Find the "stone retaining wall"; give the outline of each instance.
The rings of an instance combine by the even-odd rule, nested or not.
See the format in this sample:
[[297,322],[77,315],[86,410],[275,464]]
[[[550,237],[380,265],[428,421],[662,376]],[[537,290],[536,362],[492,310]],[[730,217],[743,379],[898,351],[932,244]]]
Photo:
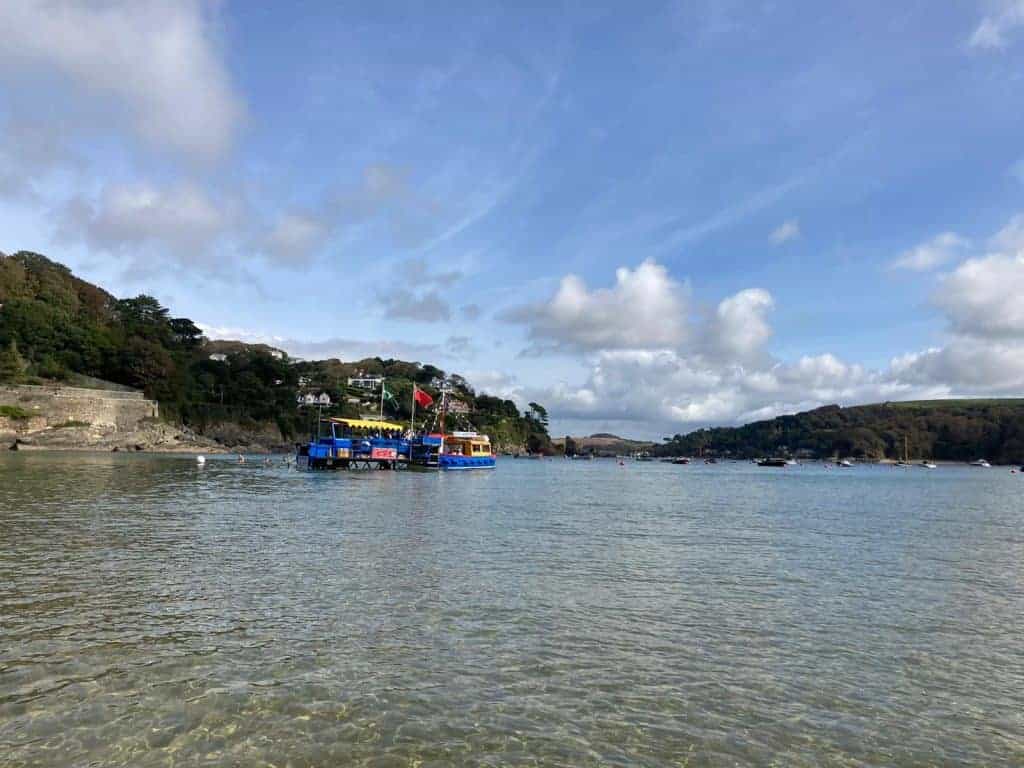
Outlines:
[[15,406],[29,413],[30,420],[8,420],[17,430],[38,431],[40,422],[46,428],[64,424],[70,421],[86,423],[94,427],[123,432],[137,430],[142,419],[159,417],[158,405],[155,401],[147,400],[141,392],[118,392],[68,387],[16,386],[0,386],[0,405]]

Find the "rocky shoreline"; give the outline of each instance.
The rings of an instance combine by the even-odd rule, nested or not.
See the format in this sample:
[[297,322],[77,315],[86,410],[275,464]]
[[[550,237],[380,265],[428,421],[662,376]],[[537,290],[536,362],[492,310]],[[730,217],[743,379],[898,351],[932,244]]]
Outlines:
[[9,430],[0,425],[0,444],[14,451],[87,451],[181,453],[277,453],[291,450],[290,446],[277,441],[265,443],[249,439],[243,434],[231,435],[237,439],[225,440],[197,433],[189,428],[160,423],[140,425],[130,431],[97,428],[89,425],[57,426],[38,430]]

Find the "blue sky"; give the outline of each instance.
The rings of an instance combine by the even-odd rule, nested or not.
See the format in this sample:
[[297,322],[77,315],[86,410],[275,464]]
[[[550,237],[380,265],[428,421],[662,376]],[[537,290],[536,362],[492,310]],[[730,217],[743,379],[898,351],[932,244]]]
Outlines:
[[415,4],[183,2],[19,2],[0,10],[0,91],[0,250],[40,250],[121,295],[149,292],[219,336],[268,341],[303,357],[388,355],[423,360],[467,375],[480,389],[550,405],[555,430],[656,436],[833,402],[1019,393],[1024,387],[1024,322],[1016,297],[1024,288],[1024,13],[1023,0],[888,3],[696,2],[625,4]]

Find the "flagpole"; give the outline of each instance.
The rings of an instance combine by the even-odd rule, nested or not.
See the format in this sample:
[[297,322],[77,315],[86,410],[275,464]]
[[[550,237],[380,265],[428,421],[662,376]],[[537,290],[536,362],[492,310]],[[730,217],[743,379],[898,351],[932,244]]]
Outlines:
[[384,392],[385,394],[385,379],[382,379],[381,393],[380,408],[380,421],[383,422]]
[[414,429],[415,409],[416,401],[416,392],[417,388],[415,382],[412,391],[412,402],[411,413],[410,428],[410,432],[413,436],[415,434]]

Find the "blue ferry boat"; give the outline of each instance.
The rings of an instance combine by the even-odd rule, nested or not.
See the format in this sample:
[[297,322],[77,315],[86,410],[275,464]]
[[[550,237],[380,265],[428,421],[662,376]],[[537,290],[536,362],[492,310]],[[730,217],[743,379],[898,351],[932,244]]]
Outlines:
[[459,470],[492,469],[496,468],[496,460],[488,436],[479,434],[473,431],[457,431],[447,434],[429,434],[414,438],[411,442],[409,465],[414,468],[435,469],[446,471]]
[[319,419],[317,431],[308,444],[297,446],[296,465],[303,469],[346,469],[354,467],[389,469],[397,468],[398,464],[409,460],[411,441],[402,436],[403,425],[390,422],[340,418]]
[[395,469],[403,466],[412,469],[445,470],[495,469],[496,462],[488,436],[469,431],[418,435],[410,439],[402,435],[402,425],[390,422],[340,418],[328,418],[319,421],[317,432],[308,443],[297,446],[296,466],[301,469],[318,470],[360,468]]
[[[495,469],[496,459],[488,436],[472,431],[445,431],[445,418],[447,410],[447,391],[442,391],[441,404],[434,418],[439,420],[439,432],[403,433],[403,425],[379,420],[340,418],[318,418],[316,431],[308,444],[297,446],[296,466],[302,469],[335,469],[364,468],[393,469],[400,468],[449,471],[460,470]],[[430,405],[432,398],[414,388],[413,415],[416,401]]]

